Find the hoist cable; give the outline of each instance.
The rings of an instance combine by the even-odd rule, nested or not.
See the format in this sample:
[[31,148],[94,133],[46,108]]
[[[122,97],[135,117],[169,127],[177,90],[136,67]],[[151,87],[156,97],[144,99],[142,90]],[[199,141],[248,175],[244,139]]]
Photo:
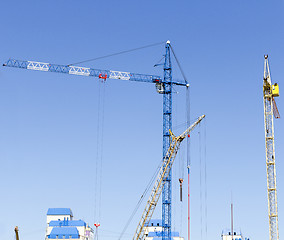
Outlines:
[[180,209],[180,234],[182,237],[183,233],[182,231],[183,229],[183,205],[181,201],[180,206],[181,206]]
[[103,153],[103,149],[104,127],[104,116],[105,94],[105,82],[103,81],[99,81],[98,84],[98,105],[97,126],[97,146],[96,161],[95,192],[95,207],[94,220],[96,228],[96,230],[94,236],[94,240],[98,240],[98,236],[99,232],[98,227],[100,226],[101,214],[101,206],[102,184],[102,171]]
[[127,222],[121,234],[120,235],[119,239],[121,239],[121,238],[124,234],[127,228],[137,211],[145,197],[154,181],[156,176],[157,175],[162,163],[162,161],[159,166],[156,170],[150,181],[146,187],[146,188],[140,198],[136,206]]
[[[186,116],[187,126],[185,127],[189,127],[190,121],[190,87],[186,87]],[[190,140],[191,139],[187,138],[187,166],[190,167]]]
[[153,184],[163,163],[163,161],[162,160],[159,164],[159,165],[155,171],[149,182],[140,198],[132,213],[123,229],[118,239],[119,240],[122,238],[128,226],[132,220],[140,206],[150,189]]
[[102,91],[102,108],[101,125],[101,146],[100,163],[100,177],[99,194],[99,222],[101,219],[101,210],[102,186],[102,173],[103,155],[104,137],[104,123],[105,99],[105,86],[106,82],[104,81],[102,81],[103,88]]
[[98,240],[98,228],[96,226],[96,229],[94,239],[97,240]]
[[[188,230],[188,240],[190,240],[190,138],[187,138],[186,156],[187,160],[188,179],[188,220],[187,224]],[[190,88],[188,85],[186,88],[186,104],[185,102],[186,110],[186,117],[187,127],[189,127],[190,119]]]
[[144,46],[135,48],[134,49],[126,50],[119,52],[111,54],[105,55],[103,56],[90,59],[81,61],[79,62],[72,63],[67,65],[68,66],[75,65],[83,63],[97,60],[105,58],[114,56],[123,54],[128,53],[134,51],[140,50],[142,49],[151,47],[162,44],[166,43],[164,41],[162,42],[160,42]]
[[205,118],[204,127],[204,175],[205,179],[204,177],[205,193],[205,240],[207,240],[207,151],[206,153],[207,149],[206,142],[207,144],[206,134],[206,120]]
[[186,129],[190,126],[187,126],[191,124],[189,123],[192,123],[196,121],[197,119],[198,121],[198,117],[197,117],[192,121],[190,121],[186,122],[188,121],[179,124],[175,126],[173,126],[173,130],[176,131],[178,129],[182,128],[186,128]]
[[200,179],[200,187],[199,185],[200,193],[200,239],[203,240],[203,205],[202,188],[202,162],[201,145],[201,139],[200,126],[202,125],[199,125],[199,133],[198,131],[199,137],[199,164],[200,172],[199,170],[200,176],[199,175]]
[[100,82],[98,82],[98,106],[97,123],[97,149],[95,161],[95,189],[94,206],[94,223],[95,221],[95,224],[98,219],[98,193],[98,185],[99,177],[98,179],[99,159],[99,140],[100,122],[100,115],[101,97],[101,91]]

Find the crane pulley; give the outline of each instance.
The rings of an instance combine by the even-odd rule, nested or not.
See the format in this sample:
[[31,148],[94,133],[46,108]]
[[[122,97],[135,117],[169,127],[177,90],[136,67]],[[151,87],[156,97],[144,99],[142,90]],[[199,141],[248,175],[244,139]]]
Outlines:
[[189,127],[185,132],[178,136],[174,135],[171,130],[169,130],[171,137],[171,142],[165,157],[164,157],[162,165],[159,171],[151,193],[148,201],[142,215],[133,238],[133,240],[143,240],[145,237],[145,228],[151,219],[158,201],[162,191],[164,184],[163,180],[167,178],[171,170],[174,161],[179,149],[181,143],[197,125],[201,122],[205,115],[203,115],[198,118],[198,120]]
[[179,178],[180,188],[180,200],[182,203],[182,190],[183,178]]
[[274,137],[274,133],[273,114],[276,119],[280,117],[274,98],[279,96],[279,88],[278,84],[272,84],[270,74],[268,59],[268,54],[265,57],[264,69],[263,86],[264,114],[265,124],[265,135],[266,157],[267,181],[268,204],[269,226],[269,240],[279,240],[278,227],[278,217],[277,202],[276,179],[275,154]]

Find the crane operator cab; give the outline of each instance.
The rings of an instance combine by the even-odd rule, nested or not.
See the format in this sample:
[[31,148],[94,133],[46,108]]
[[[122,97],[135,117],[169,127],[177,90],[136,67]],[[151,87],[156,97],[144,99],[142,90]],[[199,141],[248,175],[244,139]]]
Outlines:
[[279,85],[276,83],[272,85],[272,96],[275,97],[279,97]]

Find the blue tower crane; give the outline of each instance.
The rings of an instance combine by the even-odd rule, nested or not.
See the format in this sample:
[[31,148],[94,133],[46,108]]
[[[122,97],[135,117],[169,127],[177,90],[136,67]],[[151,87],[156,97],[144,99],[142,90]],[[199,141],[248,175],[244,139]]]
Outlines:
[[[10,59],[2,66],[43,71],[70,74],[75,75],[95,77],[106,80],[107,78],[112,79],[117,79],[142,82],[155,83],[157,92],[163,95],[163,159],[165,158],[168,148],[170,147],[171,137],[169,130],[172,129],[172,86],[175,85],[189,87],[189,84],[185,81],[172,81],[172,69],[170,51],[171,53],[171,48],[170,41],[167,41],[165,47],[165,58],[163,70],[164,70],[164,74],[163,78],[156,75],[140,74],[128,72],[95,69],[86,67],[82,67],[70,65],[62,65],[47,63],[32,61],[26,61]],[[163,229],[162,240],[171,240],[171,194],[171,170],[167,177],[163,178],[164,184],[162,195],[162,223]]]
[[[164,66],[164,81],[163,104],[163,159],[165,158],[167,151],[170,146],[170,134],[169,130],[172,129],[172,70],[170,54],[170,43],[171,42],[167,41],[166,46],[166,50]],[[163,240],[171,240],[171,197],[172,193],[171,184],[171,178],[172,174],[170,169],[169,174],[163,180],[164,184],[162,192],[162,224],[163,228],[162,237]]]

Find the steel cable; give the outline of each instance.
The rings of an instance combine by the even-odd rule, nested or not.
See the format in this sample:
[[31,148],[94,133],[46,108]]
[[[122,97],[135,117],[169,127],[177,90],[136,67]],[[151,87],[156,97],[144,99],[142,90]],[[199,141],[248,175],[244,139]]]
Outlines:
[[166,43],[164,41],[162,42],[160,42],[144,46],[128,50],[126,50],[119,52],[111,54],[110,54],[103,56],[90,59],[81,61],[79,62],[72,63],[67,65],[68,66],[75,65],[83,63],[97,60],[105,58],[114,56],[123,54],[128,53],[134,51],[140,50],[142,49],[151,47],[162,44],[162,43]]
[[188,82],[183,70],[180,63],[179,64],[179,60],[178,60],[176,55],[172,46],[170,44],[170,47],[172,51],[176,61],[180,70],[185,82],[186,82],[187,85],[188,83]]
[[118,240],[120,240],[123,236],[128,226],[132,220],[140,206],[145,197],[149,191],[151,186],[153,185],[154,180],[155,180],[162,165],[163,161],[161,161],[155,172],[150,180],[150,181],[146,187],[146,188],[140,198],[136,206],[128,220],[119,237]]

